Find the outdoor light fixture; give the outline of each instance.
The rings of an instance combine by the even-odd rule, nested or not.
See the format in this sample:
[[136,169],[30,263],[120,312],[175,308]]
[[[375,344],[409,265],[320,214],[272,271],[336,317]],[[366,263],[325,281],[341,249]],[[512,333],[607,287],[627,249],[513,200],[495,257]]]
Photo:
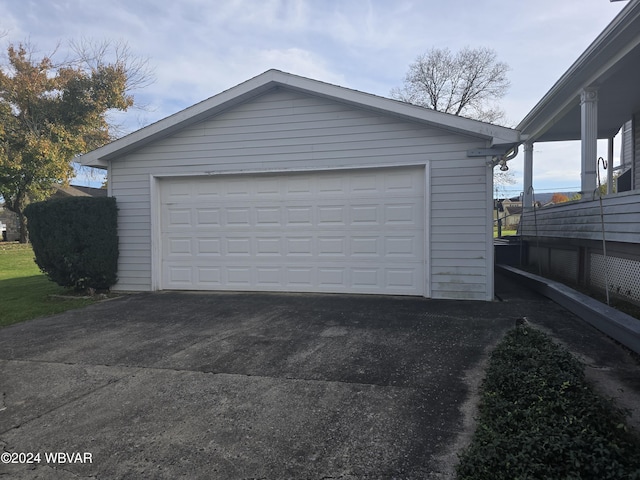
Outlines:
[[510,170],[506,162],[516,157],[518,153],[518,145],[515,145],[508,149],[501,148],[488,148],[472,149],[467,151],[467,156],[472,157],[491,156],[491,160],[488,164],[493,168],[498,165],[500,166],[500,171],[504,172]]

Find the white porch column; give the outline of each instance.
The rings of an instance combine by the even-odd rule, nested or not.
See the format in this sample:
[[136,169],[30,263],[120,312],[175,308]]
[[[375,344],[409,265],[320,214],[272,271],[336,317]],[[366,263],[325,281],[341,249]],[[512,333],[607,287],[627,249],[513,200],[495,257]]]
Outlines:
[[581,93],[581,193],[588,198],[592,195],[596,187],[597,151],[598,125],[597,112],[598,100],[598,91],[594,88],[585,88]]
[[524,161],[523,184],[524,189],[523,194],[523,209],[530,209],[533,205],[532,179],[533,175],[533,144],[530,142],[524,142]]
[[614,138],[608,138],[608,146],[607,169],[607,193],[608,195],[613,193],[613,177],[614,145]]

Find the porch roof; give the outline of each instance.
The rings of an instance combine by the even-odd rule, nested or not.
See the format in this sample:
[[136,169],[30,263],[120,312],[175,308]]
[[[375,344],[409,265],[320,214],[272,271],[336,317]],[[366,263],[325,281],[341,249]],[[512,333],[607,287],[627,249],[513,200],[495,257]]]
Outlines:
[[625,121],[640,110],[640,0],[630,0],[625,7],[520,123],[516,129],[528,136],[530,141],[550,141],[579,140],[581,136],[581,117],[580,94],[583,89],[590,87],[598,89],[598,138],[609,138],[614,136]]

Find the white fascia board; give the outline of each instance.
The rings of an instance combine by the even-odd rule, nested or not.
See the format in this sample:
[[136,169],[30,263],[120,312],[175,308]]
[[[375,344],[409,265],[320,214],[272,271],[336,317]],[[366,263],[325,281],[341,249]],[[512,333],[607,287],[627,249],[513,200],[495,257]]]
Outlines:
[[269,80],[265,78],[272,70],[229,89],[172,115],[131,133],[104,146],[80,156],[78,160],[84,166],[106,166],[108,160],[144,145],[157,138],[161,138],[198,121],[202,118],[210,116],[234,103],[238,103],[253,95],[257,95],[269,89],[268,85]]
[[281,72],[276,72],[283,76],[277,82],[284,86],[350,104],[359,108],[365,108],[378,111],[384,114],[402,117],[408,120],[421,122],[458,133],[490,140],[493,145],[518,143],[520,139],[519,132],[512,129],[445,113],[399,101],[310,79]]
[[140,147],[156,139],[161,138],[189,125],[216,114],[232,106],[277,87],[289,88],[313,95],[321,96],[362,108],[378,111],[384,114],[398,116],[411,121],[425,123],[461,134],[490,140],[492,145],[507,144],[515,144],[520,142],[519,132],[512,129],[465,118],[342,87],[275,70],[270,70],[262,74],[210,98],[79,157],[80,164],[88,166],[106,166],[109,160]]

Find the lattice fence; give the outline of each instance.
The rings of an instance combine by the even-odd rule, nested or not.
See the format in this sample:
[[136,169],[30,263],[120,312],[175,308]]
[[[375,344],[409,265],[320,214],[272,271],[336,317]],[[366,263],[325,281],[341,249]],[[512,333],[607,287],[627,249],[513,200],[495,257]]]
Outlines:
[[[640,303],[640,261],[633,260],[617,257],[607,256],[608,277],[610,292],[617,296],[630,299],[636,303]],[[605,290],[605,258],[603,254],[592,253],[590,256],[590,265],[589,280],[592,285]]]

